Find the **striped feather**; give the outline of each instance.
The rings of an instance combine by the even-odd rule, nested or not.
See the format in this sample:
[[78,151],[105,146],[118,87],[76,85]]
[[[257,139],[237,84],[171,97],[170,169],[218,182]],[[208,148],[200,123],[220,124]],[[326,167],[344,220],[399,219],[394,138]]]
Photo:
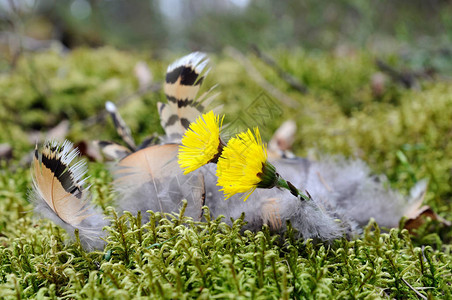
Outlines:
[[194,52],[177,60],[169,66],[167,70],[164,90],[168,103],[157,103],[161,124],[171,141],[179,141],[189,124],[195,120],[203,111],[205,107],[215,98],[216,94],[208,93],[204,93],[200,98],[196,99],[198,93],[202,82],[209,70],[205,71],[208,61],[207,57],[204,53]]
[[32,164],[32,177],[33,187],[30,197],[31,201],[35,203],[35,210],[40,214],[52,220],[66,229],[69,233],[73,233],[75,229],[78,229],[81,243],[89,249],[102,247],[103,243],[100,239],[102,235],[102,227],[107,224],[103,219],[103,215],[95,210],[90,204],[91,197],[85,184],[87,170],[86,165],[83,161],[79,161],[71,165],[72,161],[78,156],[79,151],[73,148],[72,142],[66,141],[61,144],[54,141],[47,141],[44,145],[40,153],[36,147]]
[[107,160],[119,160],[133,152],[128,148],[124,146],[114,142],[110,141],[102,141],[96,140],[92,143],[98,148],[99,148],[102,153]]
[[131,130],[130,129],[122,118],[117,109],[115,104],[113,102],[107,101],[105,105],[106,110],[108,111],[112,119],[118,134],[127,145],[128,146],[130,150],[134,151],[136,150],[136,146],[133,138],[131,134]]
[[70,167],[68,166],[78,154],[77,150],[72,148],[72,144],[66,140],[61,146],[55,142],[49,142],[45,144],[41,154],[36,147],[34,155],[32,176],[34,189],[40,197],[55,213],[61,220],[73,226],[77,225],[87,217],[86,213],[87,209],[87,190],[83,189],[84,181],[82,179],[86,172],[86,165],[81,161]]

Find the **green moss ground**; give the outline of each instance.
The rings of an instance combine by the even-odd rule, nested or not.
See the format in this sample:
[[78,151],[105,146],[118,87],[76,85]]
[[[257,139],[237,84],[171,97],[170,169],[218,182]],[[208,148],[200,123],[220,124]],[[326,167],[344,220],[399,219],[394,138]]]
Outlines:
[[[147,55],[102,48],[97,50],[79,49],[63,56],[54,51],[22,56],[16,68],[0,75],[0,142],[13,145],[14,157],[10,162],[0,161],[0,294],[7,299],[38,298],[107,298],[124,299],[151,296],[170,299],[197,298],[265,299],[314,298],[332,299],[367,298],[419,299],[410,285],[426,298],[452,299],[451,229],[430,220],[412,236],[406,230],[394,229],[386,233],[371,222],[360,238],[354,241],[339,240],[331,245],[313,244],[309,241],[295,241],[290,231],[285,237],[273,236],[266,227],[260,232],[239,234],[243,221],[237,220],[231,228],[217,219],[195,224],[177,213],[169,220],[151,212],[151,219],[158,221],[141,226],[136,218],[127,214],[119,218],[113,209],[109,183],[112,178],[102,163],[89,163],[93,197],[112,220],[106,250],[88,254],[61,229],[49,221],[33,218],[32,207],[27,200],[27,192],[31,185],[29,169],[19,165],[20,159],[34,147],[27,135],[32,129],[47,131],[64,119],[70,119],[71,127],[68,138],[75,142],[96,139],[118,139],[109,120],[92,125],[84,120],[102,111],[105,100],[117,101],[134,93],[139,86],[132,72],[136,62],[143,59],[148,63],[156,81],[161,81],[167,65],[177,54],[158,61],[152,60]],[[327,153],[359,157],[365,160],[375,172],[387,174],[392,186],[406,193],[415,182],[423,177],[431,179],[425,202],[444,218],[451,220],[452,176],[452,84],[449,76],[419,81],[418,89],[408,90],[388,79],[382,93],[376,96],[371,87],[371,78],[377,71],[374,54],[358,51],[347,56],[301,51],[276,50],[271,53],[283,68],[308,85],[310,94],[302,95],[292,89],[271,70],[253,56],[247,56],[267,80],[299,103],[299,109],[288,108],[263,92],[262,88],[249,78],[243,67],[227,55],[212,56],[212,70],[204,84],[204,89],[219,82],[219,101],[225,104],[226,122],[234,122],[237,114],[250,125],[260,125],[267,140],[283,120],[293,118],[299,127],[295,142],[297,155],[315,157]],[[162,132],[156,112],[156,102],[164,99],[164,94],[151,92],[128,101],[120,110],[138,141],[155,132]],[[274,116],[254,120],[245,113],[269,98],[274,108]],[[396,56],[386,57],[395,66],[401,63]]]

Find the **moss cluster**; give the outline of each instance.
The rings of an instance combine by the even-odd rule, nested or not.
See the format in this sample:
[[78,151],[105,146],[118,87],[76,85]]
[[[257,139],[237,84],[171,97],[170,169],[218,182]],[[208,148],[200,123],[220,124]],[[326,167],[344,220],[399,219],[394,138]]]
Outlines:
[[392,229],[388,234],[382,234],[376,224],[368,224],[361,239],[354,241],[340,240],[329,246],[294,240],[292,229],[283,237],[272,235],[266,226],[260,232],[254,233],[247,231],[241,234],[242,219],[236,220],[232,226],[228,226],[219,219],[196,223],[180,214],[163,216],[159,213],[150,213],[150,222],[142,226],[140,216],[135,217],[127,213],[120,217],[110,209],[111,226],[105,229],[110,232],[104,252],[85,253],[78,242],[67,244],[63,243],[65,236],[62,230],[42,220],[34,224],[27,218],[13,224],[20,228],[0,250],[2,284],[0,288],[5,298],[37,297],[90,299],[155,297],[165,299],[201,298],[244,299],[332,298],[336,299],[393,297],[405,299],[417,297],[407,284],[415,288],[429,287],[421,293],[446,299],[452,296],[450,287],[450,254],[433,250],[430,246],[424,248],[414,247],[407,230]]
[[[51,222],[32,218],[32,205],[27,202],[27,191],[31,185],[28,168],[18,167],[19,160],[35,146],[27,138],[32,129],[46,131],[63,119],[69,119],[71,123],[69,138],[75,142],[97,138],[118,139],[110,122],[86,125],[85,119],[101,112],[105,100],[117,100],[134,92],[139,87],[132,70],[135,63],[144,58],[158,81],[162,79],[165,67],[171,61],[153,61],[140,54],[122,52],[108,48],[94,50],[82,49],[63,55],[51,51],[24,56],[14,70],[0,77],[0,143],[11,143],[15,152],[12,161],[0,161],[0,295],[6,299],[39,298],[133,298],[146,297],[175,299],[192,298],[325,298],[329,299],[382,298],[418,299],[416,291],[425,297],[452,299],[452,277],[451,230],[437,222],[428,221],[412,235],[400,228],[382,234],[377,224],[370,223],[360,238],[353,241],[339,240],[330,245],[294,240],[291,229],[284,237],[272,235],[265,226],[260,232],[240,232],[244,222],[240,218],[230,227],[219,219],[210,221],[207,207],[204,222],[196,223],[184,217],[182,212],[166,217],[150,211],[151,222],[141,226],[140,218],[127,213],[119,217],[112,207],[112,197],[109,191],[110,175],[102,163],[89,163],[89,170],[94,200],[111,220],[106,248],[101,252],[86,253],[77,241],[67,241],[67,234]],[[212,70],[204,85],[205,89],[219,82],[219,100],[225,104],[226,122],[232,122],[240,112],[246,122],[261,126],[265,140],[284,119],[293,118],[299,127],[295,142],[296,154],[303,156],[338,154],[361,157],[377,172],[387,174],[392,185],[404,191],[421,178],[430,178],[430,184],[426,202],[445,218],[451,220],[452,152],[452,85],[443,79],[420,81],[418,90],[407,90],[387,77],[382,92],[376,95],[372,88],[372,76],[378,71],[371,53],[357,52],[345,57],[326,53],[278,50],[271,53],[282,67],[308,86],[310,92],[304,96],[293,90],[270,69],[252,56],[248,57],[267,80],[300,104],[297,110],[286,107],[262,91],[261,87],[249,78],[241,65],[228,56],[213,57]],[[138,140],[160,130],[155,103],[165,97],[160,93],[148,93],[127,103],[120,110]],[[260,119],[247,117],[245,107],[252,111],[255,105],[270,99],[274,110]]]

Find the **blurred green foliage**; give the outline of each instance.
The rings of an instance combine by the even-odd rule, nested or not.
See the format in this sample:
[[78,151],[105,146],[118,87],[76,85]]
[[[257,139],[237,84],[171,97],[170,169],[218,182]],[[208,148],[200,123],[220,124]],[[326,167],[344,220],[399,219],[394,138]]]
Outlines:
[[[303,298],[390,298],[418,299],[405,281],[427,297],[450,299],[452,277],[451,252],[452,232],[437,222],[429,221],[411,237],[406,230],[395,229],[383,234],[376,224],[370,223],[360,238],[354,241],[339,240],[331,245],[314,245],[309,241],[295,241],[290,231],[285,237],[273,236],[265,226],[260,233],[240,232],[242,221],[237,219],[231,228],[217,219],[195,224],[178,213],[169,219],[151,212],[151,222],[141,226],[138,219],[128,214],[119,217],[111,207],[110,176],[104,164],[89,163],[90,182],[95,201],[112,220],[105,250],[101,252],[86,253],[77,242],[66,242],[67,234],[49,221],[33,219],[26,192],[31,185],[28,167],[17,167],[19,160],[35,147],[28,135],[32,129],[46,132],[65,118],[72,124],[67,138],[75,142],[102,138],[119,140],[109,119],[87,122],[93,116],[101,114],[105,100],[117,101],[134,94],[119,109],[137,140],[161,130],[155,103],[164,99],[162,92],[148,92],[138,96],[138,82],[132,71],[137,61],[146,61],[157,82],[161,81],[167,65],[179,55],[173,54],[162,60],[156,60],[148,54],[127,52],[105,47],[96,49],[79,49],[66,53],[51,51],[22,55],[15,68],[0,76],[0,142],[13,144],[14,157],[10,162],[0,161],[0,293],[4,298],[134,298],[138,297],[177,298]],[[375,64],[376,54],[354,50],[343,55],[316,51],[276,49],[269,52],[280,66],[308,87],[308,95],[295,91],[270,68],[253,55],[246,55],[264,78],[298,103],[298,109],[287,107],[263,91],[262,87],[251,80],[243,66],[226,53],[212,56],[212,69],[202,86],[204,91],[218,82],[218,103],[223,103],[227,123],[262,95],[269,97],[279,114],[260,123],[249,118],[250,125],[262,126],[266,141],[283,120],[293,118],[298,126],[294,149],[299,156],[319,157],[324,154],[339,154],[363,158],[377,173],[385,173],[393,186],[406,192],[420,178],[431,179],[425,202],[445,218],[451,220],[452,152],[452,86],[448,77],[418,78],[416,89],[407,89],[387,75],[375,91],[374,75],[380,72]],[[404,64],[404,57],[390,55],[383,57],[395,69]]]
[[144,47],[153,49],[160,53],[169,49],[200,49],[217,51],[229,45],[243,49],[251,43],[256,44],[265,49],[271,49],[276,46],[293,47],[302,46],[309,49],[332,49],[347,43],[357,47],[375,47],[381,50],[402,42],[413,45],[419,44],[444,46],[444,42],[450,49],[452,26],[452,5],[450,1],[423,0],[363,1],[349,0],[329,1],[323,0],[239,1],[209,0],[188,1],[173,0],[168,2],[157,0],[113,0],[107,1],[85,0],[31,0],[22,5],[14,5],[16,12],[0,14],[0,26],[5,30],[17,31],[36,38],[56,38],[69,48],[85,45],[96,46],[108,44],[128,48]]
[[[81,49],[72,51],[69,56],[55,50],[21,57],[15,69],[11,72],[0,77],[0,121],[3,128],[8,128],[0,133],[0,143],[10,142],[17,151],[24,150],[23,145],[37,142],[28,140],[28,135],[33,130],[44,132],[49,130],[63,120],[68,119],[72,129],[69,137],[74,140],[98,139],[107,138],[108,127],[105,127],[105,118],[100,119],[97,125],[95,117],[92,121],[87,120],[102,112],[106,101],[116,101],[131,97],[130,105],[126,105],[125,110],[132,108],[134,117],[138,112],[140,119],[131,118],[128,122],[133,129],[142,128],[148,131],[158,126],[159,122],[156,112],[156,100],[161,98],[160,94],[144,95],[138,102],[135,95],[138,88],[138,82],[133,72],[135,64],[141,59],[146,59],[144,55],[134,55],[108,48],[96,50]],[[156,76],[160,81],[164,74],[163,67],[157,64]],[[110,127],[110,135],[114,130]],[[90,131],[87,135],[87,125]]]

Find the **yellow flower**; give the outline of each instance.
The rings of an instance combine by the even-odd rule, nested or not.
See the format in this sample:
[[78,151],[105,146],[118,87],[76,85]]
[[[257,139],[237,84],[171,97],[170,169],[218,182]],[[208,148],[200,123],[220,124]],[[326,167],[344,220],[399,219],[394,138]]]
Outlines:
[[246,193],[243,198],[245,202],[257,187],[268,188],[274,187],[278,177],[275,172],[275,168],[271,164],[267,162],[267,152],[266,147],[262,142],[258,128],[254,128],[254,135],[251,130],[239,134],[228,142],[227,146],[224,147],[220,158],[217,163],[217,169],[218,185],[223,187],[221,189],[225,194],[227,199],[237,193]]
[[179,148],[178,155],[178,162],[185,175],[210,162],[217,163],[217,168],[218,186],[222,187],[221,191],[225,193],[227,199],[238,193],[245,193],[242,198],[246,201],[256,188],[263,188],[267,189],[275,187],[287,189],[293,195],[301,200],[309,200],[310,196],[305,195],[289,182],[283,179],[276,171],[275,167],[267,161],[267,152],[266,145],[262,141],[258,128],[254,128],[254,133],[249,129],[233,138],[225,146],[220,137],[220,130],[224,117],[220,118],[211,111],[201,116],[189,126],[182,139],[182,144]]
[[178,157],[178,162],[180,166],[184,171],[185,175],[210,162],[216,162],[217,159],[222,147],[222,143],[220,137],[220,128],[222,125],[224,115],[221,119],[211,111],[201,116],[194,122],[190,124],[182,139],[182,144],[179,148]]

